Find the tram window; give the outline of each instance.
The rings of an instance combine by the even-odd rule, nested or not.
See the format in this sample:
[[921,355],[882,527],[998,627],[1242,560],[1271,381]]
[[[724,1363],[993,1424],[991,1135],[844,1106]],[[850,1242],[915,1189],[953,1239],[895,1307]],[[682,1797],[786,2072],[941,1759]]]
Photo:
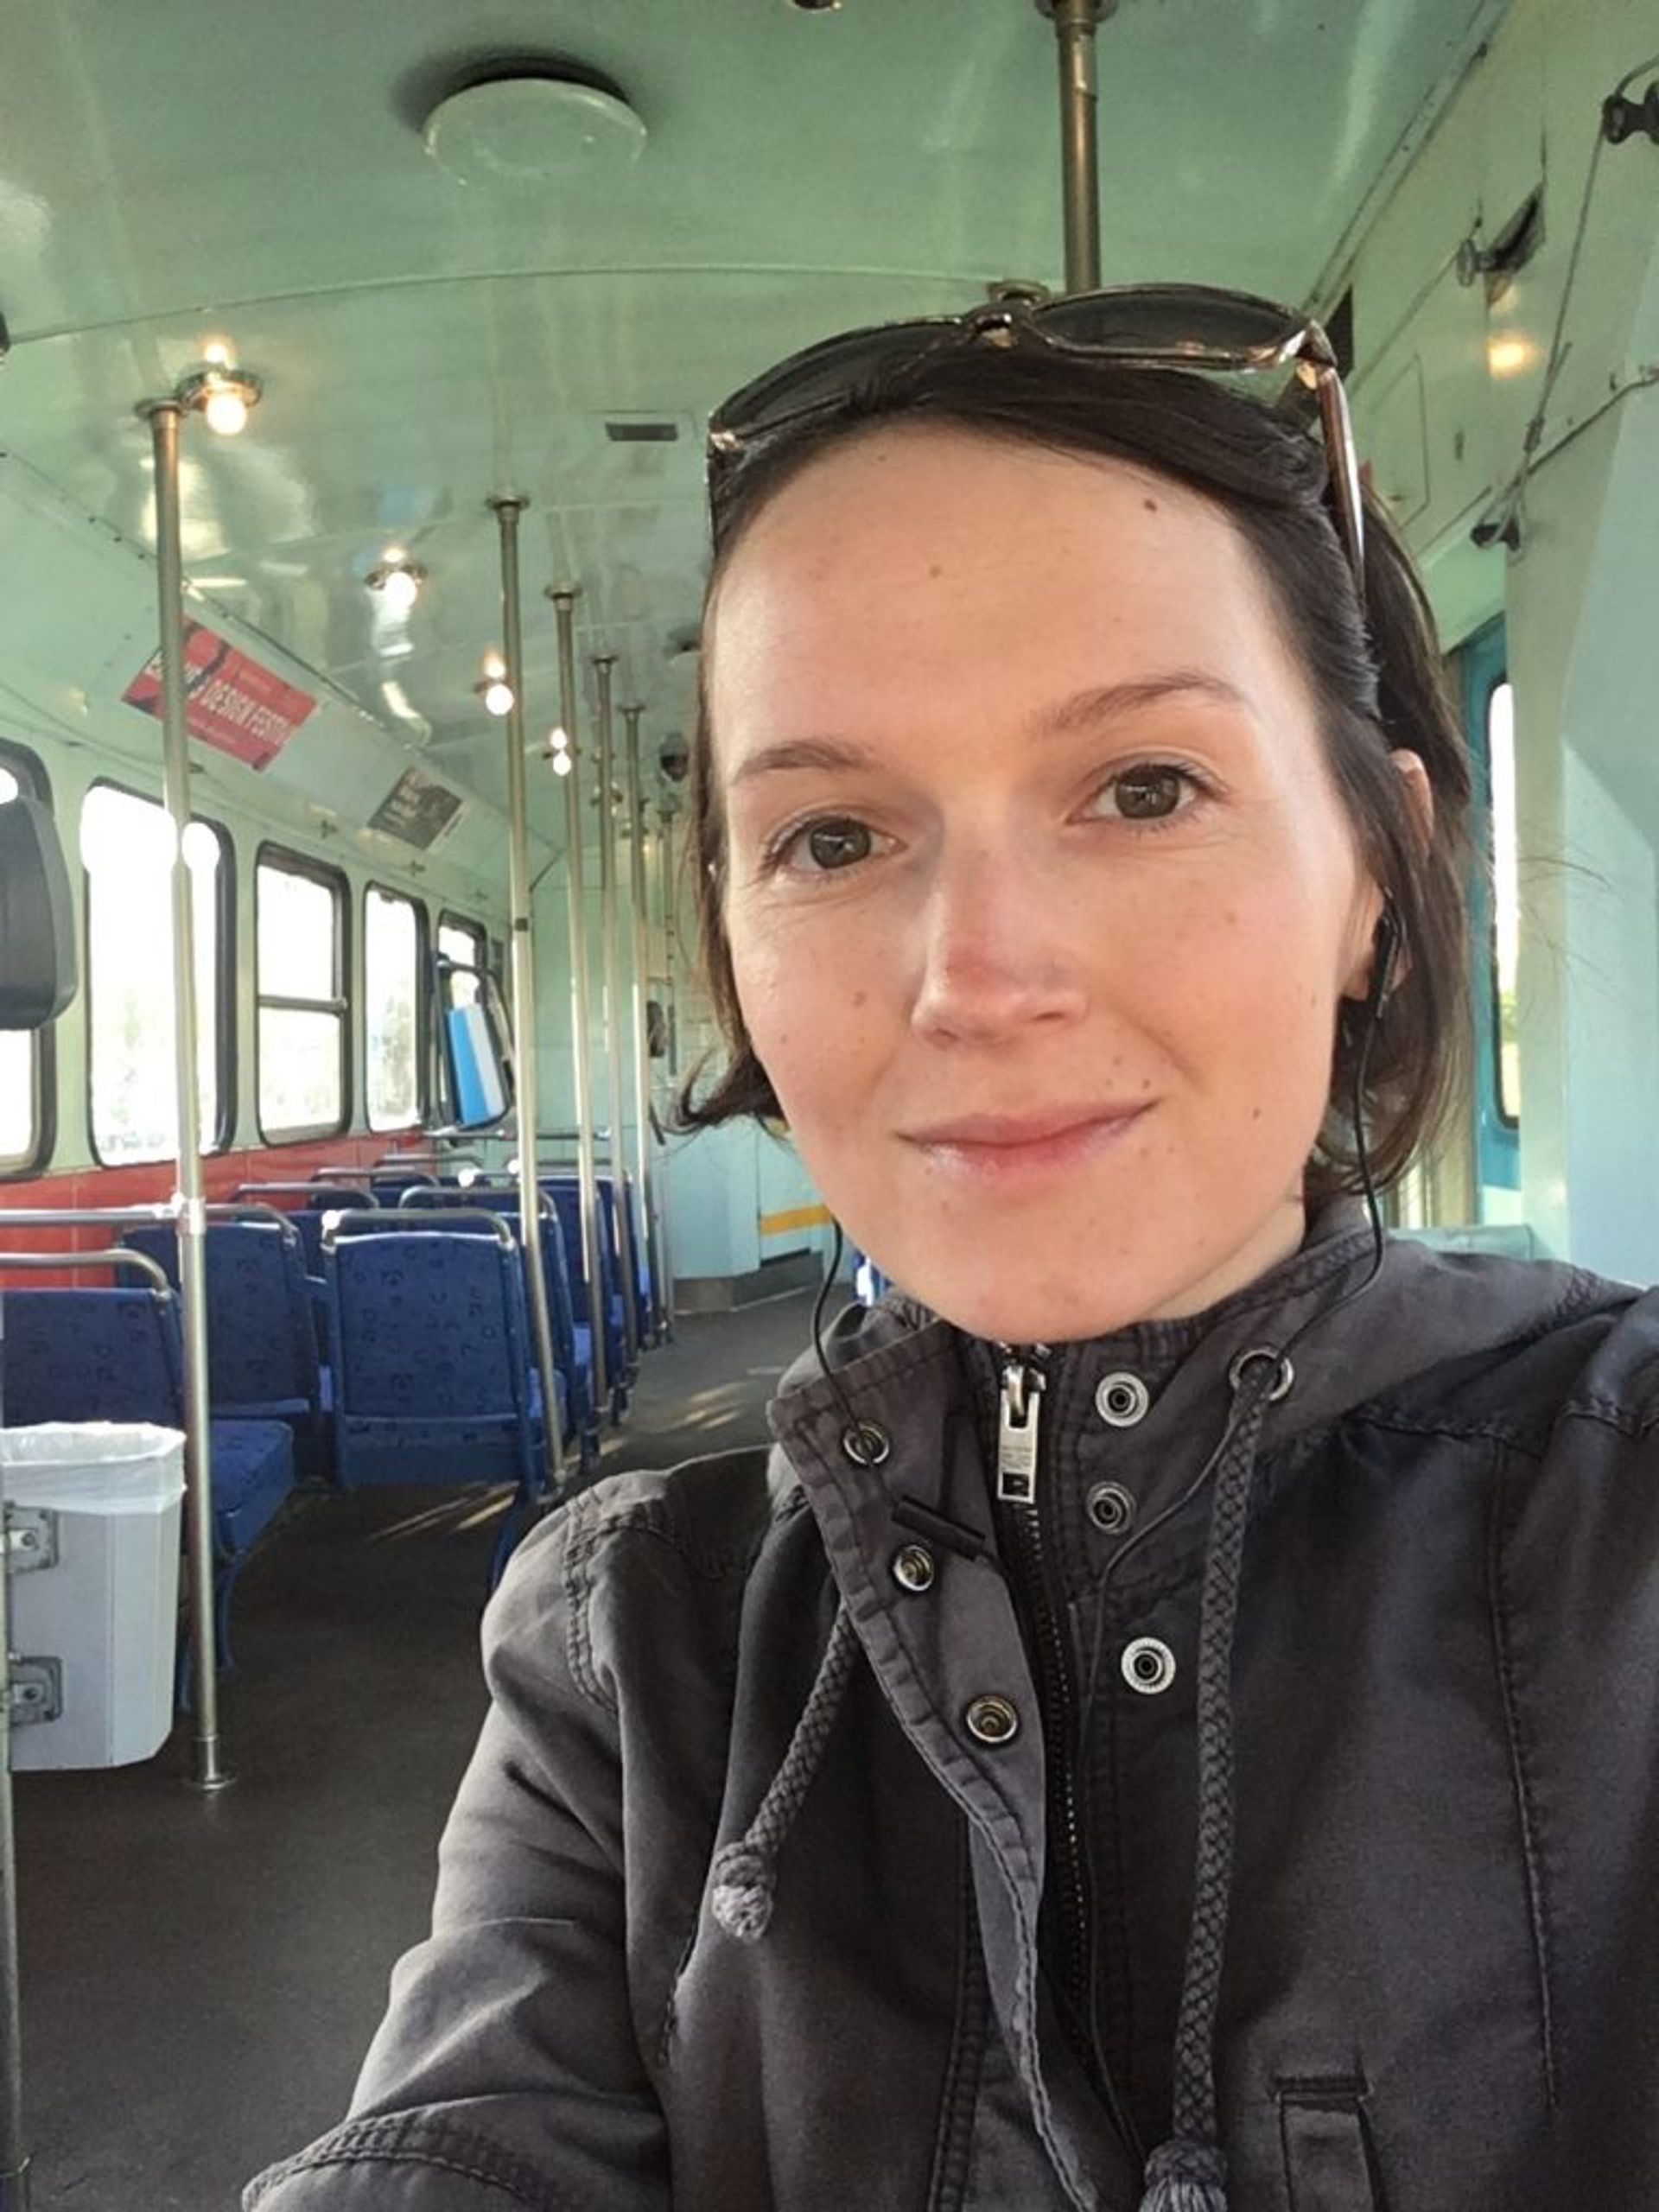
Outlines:
[[1486,732],[1490,769],[1493,879],[1494,882],[1492,970],[1496,1018],[1498,1110],[1504,1123],[1518,1124],[1521,1113],[1521,1088],[1516,1000],[1519,931],[1519,905],[1513,688],[1506,677],[1494,685],[1488,700]]
[[[486,966],[487,939],[484,928],[444,913],[440,918],[437,933],[437,951],[463,966],[481,969]],[[479,996],[479,984],[474,976],[455,977],[448,1003],[458,1006],[474,1003]]]
[[269,1142],[336,1134],[346,1126],[348,1111],[346,1077],[347,1003],[342,982],[346,973],[343,883],[334,873],[282,855],[263,848],[256,866],[256,984],[257,1011],[257,1109],[260,1130]]
[[[47,1143],[42,1114],[43,1053],[50,1046],[37,1033],[0,1031],[0,1177],[32,1173],[40,1167]],[[17,754],[15,767],[0,756],[0,805],[22,795],[41,796],[43,786],[28,756]]]
[[423,1109],[421,1075],[421,980],[423,970],[422,914],[413,900],[371,885],[364,893],[364,950],[365,1088],[367,1121],[371,1130],[402,1128],[419,1122]]
[[[177,1149],[174,1001],[169,957],[174,837],[171,819],[162,805],[117,786],[100,784],[88,791],[80,816],[80,854],[86,880],[86,992],[92,1145],[96,1159],[105,1164],[172,1158]],[[204,1146],[211,1150],[224,1142],[229,1090],[222,1065],[222,993],[232,966],[224,944],[226,838],[206,822],[192,821],[184,833],[184,852],[191,874],[197,1026],[198,1106]]]

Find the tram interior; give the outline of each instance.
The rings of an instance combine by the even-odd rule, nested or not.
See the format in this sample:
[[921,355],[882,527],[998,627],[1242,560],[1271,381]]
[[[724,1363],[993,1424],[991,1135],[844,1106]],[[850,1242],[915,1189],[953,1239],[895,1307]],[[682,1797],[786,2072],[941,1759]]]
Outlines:
[[[1391,1201],[1402,1231],[1560,1257],[1633,1281],[1659,1277],[1659,779],[1649,703],[1659,442],[1659,26],[1649,0],[505,0],[462,21],[442,1],[188,9],[177,0],[35,0],[8,20],[0,115],[0,813],[56,825],[71,966],[0,1001],[0,1422],[196,1420],[199,1503],[165,1743],[130,1764],[54,1771],[12,1691],[20,2030],[1,2057],[0,2201],[103,2212],[207,2212],[340,2113],[396,1955],[423,1929],[438,1829],[481,1713],[477,1616],[513,1537],[575,1484],[764,1436],[766,1394],[803,1343],[833,1227],[786,1135],[743,1124],[677,1137],[674,1098],[715,1040],[685,880],[687,738],[696,710],[704,429],[711,406],[770,361],[837,328],[969,308],[1011,282],[1062,288],[1063,25],[1089,18],[1100,283],[1166,278],[1250,289],[1318,314],[1341,355],[1363,459],[1421,563],[1466,720],[1483,849],[1471,879],[1471,1087],[1451,1135]],[[378,1255],[475,1273],[512,1346],[488,1390],[448,1324],[376,1372]],[[7,981],[48,901],[13,858],[0,897]],[[413,1391],[448,1362],[472,1399]]]

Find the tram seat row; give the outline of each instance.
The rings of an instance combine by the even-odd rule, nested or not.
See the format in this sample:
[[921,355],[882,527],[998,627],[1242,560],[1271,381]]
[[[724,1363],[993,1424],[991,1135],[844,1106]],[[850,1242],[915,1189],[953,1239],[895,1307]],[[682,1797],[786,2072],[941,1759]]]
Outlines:
[[[0,1290],[0,1321],[5,1356],[4,1422],[16,1427],[46,1421],[149,1422],[176,1429],[183,1425],[183,1362],[177,1301],[172,1293],[143,1287]],[[280,1420],[213,1418],[210,1422],[217,1633],[219,1650],[228,1664],[230,1601],[236,1580],[249,1554],[295,1487],[295,1443],[289,1426]]]

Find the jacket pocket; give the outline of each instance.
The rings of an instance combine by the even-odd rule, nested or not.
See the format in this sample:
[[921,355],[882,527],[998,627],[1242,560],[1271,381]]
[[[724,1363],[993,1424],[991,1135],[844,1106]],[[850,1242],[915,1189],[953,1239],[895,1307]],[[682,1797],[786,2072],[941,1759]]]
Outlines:
[[1288,2212],[1386,2212],[1362,2101],[1367,2088],[1362,2080],[1348,2076],[1296,2080],[1278,2085]]

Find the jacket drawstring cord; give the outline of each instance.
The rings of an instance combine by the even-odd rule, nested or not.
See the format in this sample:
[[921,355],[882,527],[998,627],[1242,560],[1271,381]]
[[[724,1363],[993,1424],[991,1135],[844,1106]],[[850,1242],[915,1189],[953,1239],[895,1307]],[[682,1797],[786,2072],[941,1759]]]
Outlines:
[[710,1910],[716,1924],[734,1939],[753,1943],[764,1936],[772,1916],[779,1855],[817,1770],[858,1656],[858,1640],[844,1601],[837,1609],[817,1675],[781,1764],[745,1834],[717,1853],[713,1864]]
[[1233,1370],[1236,1396],[1232,1419],[1218,1459],[1202,1588],[1197,1689],[1199,1796],[1194,1897],[1175,2041],[1174,2135],[1148,2158],[1140,2212],[1228,2212],[1225,2159],[1218,2141],[1214,2056],[1215,2030],[1230,1904],[1235,1815],[1231,1669],[1245,1538],[1262,1430],[1269,1401],[1283,1395],[1291,1381],[1290,1363],[1275,1351],[1261,1347],[1243,1354]]

